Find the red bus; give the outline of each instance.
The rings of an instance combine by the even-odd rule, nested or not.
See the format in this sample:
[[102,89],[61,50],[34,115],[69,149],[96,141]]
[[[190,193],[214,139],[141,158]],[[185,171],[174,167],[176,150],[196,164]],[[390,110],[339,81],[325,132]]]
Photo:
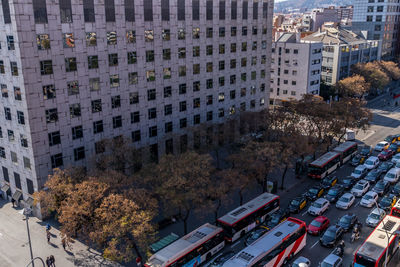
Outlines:
[[343,164],[350,160],[357,152],[358,146],[356,142],[348,141],[346,141],[335,148],[332,150],[341,154],[341,164]]
[[279,196],[268,193],[264,193],[259,196],[221,217],[217,220],[217,224],[224,229],[227,241],[232,242],[243,236],[248,232],[255,228],[259,224],[265,221],[266,217],[273,212],[279,209]]
[[325,177],[337,169],[340,165],[341,158],[341,154],[337,152],[327,152],[319,158],[308,165],[308,176],[314,178],[321,179]]

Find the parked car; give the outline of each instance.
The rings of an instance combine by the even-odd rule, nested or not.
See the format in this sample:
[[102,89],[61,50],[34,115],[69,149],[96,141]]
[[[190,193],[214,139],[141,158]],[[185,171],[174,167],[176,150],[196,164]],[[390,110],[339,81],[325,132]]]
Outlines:
[[380,162],[378,158],[374,156],[370,156],[364,163],[364,165],[367,169],[372,170],[370,169],[375,169],[379,164]]
[[400,161],[396,163],[394,167],[400,169]]
[[372,191],[377,193],[380,197],[381,196],[385,194],[389,191],[390,187],[390,183],[384,180],[381,180],[376,183],[376,184],[372,189]]
[[298,213],[306,207],[307,203],[307,198],[304,196],[299,196],[292,200],[289,205],[289,211],[292,213]]
[[311,261],[308,259],[302,256],[299,257],[295,260],[291,266],[292,267],[310,267],[311,265]]
[[378,199],[378,195],[377,193],[373,191],[369,191],[363,196],[360,202],[360,206],[367,207],[369,208],[373,206]]
[[312,200],[314,200],[320,197],[324,192],[324,188],[321,186],[316,185],[312,187],[306,192],[306,195],[307,199]]
[[387,150],[384,150],[378,154],[379,161],[380,160],[385,161],[391,159],[394,154],[395,153],[391,150],[385,149]]
[[375,208],[368,216],[366,219],[366,223],[367,225],[372,227],[376,227],[384,217],[386,214],[386,213],[383,209],[377,208]]
[[339,256],[331,253],[320,263],[319,267],[342,267],[343,265],[343,259]]
[[390,211],[392,207],[396,204],[397,198],[394,194],[388,194],[381,199],[378,204],[378,207],[386,211]]
[[361,150],[360,153],[362,156],[366,156],[366,157],[370,156],[370,155],[372,151],[371,146],[365,145],[364,145]]
[[270,215],[264,224],[266,228],[270,230],[271,229],[278,225],[281,222],[287,219],[290,215],[290,211],[287,209],[278,209],[280,210],[276,211]]
[[312,203],[308,209],[308,213],[311,215],[316,216],[322,215],[329,207],[330,205],[329,201],[323,198],[318,198],[317,200]]
[[384,177],[384,180],[389,182],[390,183],[395,183],[399,180],[400,174],[400,169],[396,168],[392,168],[392,169],[388,171]]
[[389,143],[386,141],[382,141],[380,142],[376,145],[374,149],[375,151],[379,151],[379,152],[384,150],[388,148],[389,147]]
[[392,135],[388,135],[384,140],[385,141],[389,143],[389,144],[394,142],[398,140],[397,139],[396,136]]
[[345,209],[345,210],[350,208],[353,204],[355,200],[355,198],[353,194],[349,193],[346,193],[342,195],[336,203],[336,207],[340,209]]
[[396,165],[392,162],[388,161],[384,162],[382,162],[378,167],[377,169],[382,171],[382,173],[385,173],[395,166]]
[[381,174],[382,176],[382,171],[378,169],[374,169],[369,172],[368,173],[365,177],[364,179],[371,183],[372,184],[376,183],[380,178]]
[[269,230],[265,227],[266,226],[261,225],[257,227],[247,235],[244,242],[245,246],[251,245],[254,242]]
[[319,241],[320,241],[321,245],[327,247],[333,247],[341,240],[344,233],[344,232],[343,228],[337,225],[333,225],[329,227],[328,228],[321,237]]
[[307,228],[309,234],[314,235],[319,235],[322,233],[329,227],[330,223],[329,219],[327,217],[323,216],[318,216],[309,224],[308,229]]
[[342,195],[344,193],[344,189],[343,187],[339,185],[335,185],[334,187],[330,188],[325,196],[324,196],[326,200],[327,200],[331,203],[335,203]]
[[237,253],[233,252],[235,251],[229,250],[225,252],[224,252],[217,257],[210,263],[209,267],[222,267],[224,263],[234,256]]
[[364,165],[360,165],[356,167],[351,174],[351,176],[358,180],[364,178],[366,175],[368,171],[368,170]]
[[395,153],[396,153],[400,152],[400,147],[397,143],[397,142],[390,144],[388,148],[390,150],[391,150]]
[[393,162],[395,164],[400,161],[400,153],[396,154],[392,157],[391,162]]
[[357,216],[353,213],[348,213],[344,215],[339,219],[339,220],[337,224],[338,225],[343,228],[344,231],[347,232],[358,222],[358,220]]
[[358,166],[358,165],[363,163],[364,162],[366,157],[359,154],[355,155],[352,159],[351,158],[350,165],[354,166]]
[[336,184],[338,180],[337,176],[328,176],[330,177],[326,177],[322,180],[321,185],[324,190],[327,190]]
[[350,176],[348,176],[340,180],[339,181],[339,185],[345,189],[343,190],[348,190],[352,188],[357,181],[352,177]]
[[391,193],[392,193],[397,196],[399,196],[400,194],[400,182],[399,182],[392,188]]
[[356,183],[351,190],[351,193],[356,197],[360,197],[368,191],[370,186],[369,182],[365,180],[361,180]]

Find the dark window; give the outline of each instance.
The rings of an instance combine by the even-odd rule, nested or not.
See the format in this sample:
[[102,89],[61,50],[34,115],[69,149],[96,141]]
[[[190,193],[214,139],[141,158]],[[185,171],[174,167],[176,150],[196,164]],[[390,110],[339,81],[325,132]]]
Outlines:
[[51,156],[51,162],[52,168],[56,168],[62,166],[63,164],[63,158],[62,153],[61,153]]
[[148,110],[148,119],[155,119],[157,117],[157,113],[156,108],[151,108],[149,109]]
[[141,140],[141,134],[140,130],[135,130],[137,131],[133,131],[132,134],[132,140],[133,142],[137,142]]
[[4,23],[7,24],[11,23],[10,9],[9,4],[9,0],[2,0],[2,6],[4,19]]
[[24,125],[25,123],[24,113],[21,111],[17,111],[17,113],[18,123]]
[[2,167],[3,175],[4,179],[6,182],[10,182],[9,179],[8,169],[6,167]]
[[211,0],[207,0],[206,3],[206,19],[208,20],[212,20],[213,18],[213,1]]
[[19,189],[23,189],[21,188],[21,184],[20,175],[18,173],[14,172],[15,186]]
[[74,57],[70,57],[72,58],[65,58],[65,62],[66,72],[70,72],[77,71],[77,65],[76,58]]
[[157,126],[151,126],[153,127],[149,127],[149,137],[156,137],[157,135]]
[[4,147],[0,147],[0,157],[5,158],[6,158],[6,155]]
[[56,145],[61,143],[61,139],[60,132],[58,131],[50,133],[48,135],[49,142],[49,146],[51,146]]
[[199,4],[199,0],[193,0],[192,3],[192,10],[193,20],[199,20],[200,16],[200,11],[199,13],[200,8]]
[[134,0],[125,0],[125,20],[131,22],[135,21],[135,13]]
[[33,7],[35,23],[48,23],[47,15],[46,0],[33,0]]
[[253,3],[253,20],[257,20],[258,18],[258,3],[259,2],[255,1]]
[[70,116],[71,118],[80,117],[81,115],[81,110],[80,103],[74,103],[76,104],[71,104],[70,107]]
[[167,139],[165,142],[165,153],[168,154],[172,154],[173,152],[173,139]]
[[164,98],[171,97],[172,95],[172,90],[171,86],[166,86],[168,87],[164,87]]
[[136,123],[140,122],[140,112],[138,111],[136,112],[132,112],[131,115],[131,123]]
[[155,100],[156,98],[156,89],[151,89],[147,91],[148,99],[148,101]]
[[94,2],[94,0],[83,0],[84,18],[85,22],[95,22]]
[[91,101],[92,113],[99,112],[103,111],[102,110],[102,103],[101,99],[99,99]]
[[105,12],[106,22],[115,22],[115,5],[114,0],[105,0]]
[[81,138],[83,138],[83,127],[81,126],[76,126],[72,128],[72,138],[73,140]]
[[28,147],[28,141],[26,136],[21,134],[20,135],[20,143],[22,147]]
[[185,19],[185,1],[187,0],[178,0],[177,5],[178,5],[177,9],[178,7],[177,14],[178,12],[177,16],[178,20],[184,21]]
[[[169,21],[170,19],[169,1],[170,0],[161,0],[161,19],[164,21]],[[179,12],[179,8],[178,6],[178,10]]]
[[127,54],[128,60],[128,64],[133,64],[137,63],[137,54],[134,50],[133,52],[128,52]]
[[153,13],[152,0],[145,0],[143,1],[144,9],[144,21],[153,21]]
[[54,86],[55,85],[45,85],[47,86],[43,86],[43,91],[44,99],[52,99],[56,97],[56,92]]
[[96,55],[94,56],[88,56],[88,69],[97,69],[98,67],[98,56]]
[[16,62],[10,62],[11,74],[14,76],[18,76],[18,67]]
[[119,95],[118,95],[116,96],[115,96],[111,98],[111,102],[112,108],[117,108],[121,107],[121,100]]
[[21,101],[22,100],[22,96],[21,89],[18,87],[14,87],[14,96],[15,100]]
[[181,120],[180,118],[180,128],[186,128],[187,126],[187,119],[186,118],[182,118]]
[[164,108],[164,115],[168,115],[172,114],[172,104],[167,104],[169,105],[165,105]]
[[243,1],[242,10],[242,19],[244,20],[248,19],[248,1],[246,0]]
[[135,104],[139,103],[139,96],[138,92],[132,92],[134,93],[130,93],[129,98],[130,96],[130,104]]
[[187,84],[180,84],[179,87],[179,94],[186,94],[186,90],[187,92],[186,87],[187,89],[186,85]]
[[118,54],[116,53],[114,54],[110,54],[108,55],[109,61],[109,66],[118,66]]
[[10,108],[6,107],[4,107],[5,119],[7,120],[11,120],[11,113]]
[[57,108],[52,108],[54,109],[49,109],[45,111],[46,118],[46,122],[49,123],[56,122],[58,121],[58,117]]
[[4,62],[3,60],[0,60],[0,73],[3,74],[5,73]]
[[73,21],[72,17],[71,0],[59,0],[60,13],[61,19],[61,23],[70,23]]
[[186,101],[181,101],[179,104],[179,111],[181,112],[186,111]]
[[268,2],[263,2],[263,19],[266,19],[268,16]]
[[207,121],[209,121],[213,120],[213,112],[212,111],[208,111],[206,115],[207,115]]
[[194,115],[193,119],[193,123],[194,125],[199,124],[200,124],[200,115],[198,114],[196,115]]
[[116,116],[114,117],[113,118],[113,126],[114,130],[116,128],[122,127],[122,116]]
[[103,132],[103,121],[101,120],[99,121],[97,121],[93,122],[93,128],[94,134],[100,133]]
[[166,123],[165,124],[165,133],[172,132],[173,128],[173,126],[172,122],[168,122]]
[[85,151],[84,147],[80,147],[75,149],[74,150],[74,160],[77,161],[85,158]]
[[31,180],[27,178],[26,179],[28,192],[31,196],[34,192],[34,189],[32,180]]
[[231,18],[232,20],[236,20],[237,18],[237,2],[236,0],[232,0],[231,5]]
[[226,15],[225,8],[225,1],[220,0],[219,3],[219,19],[221,20],[225,20],[225,13]]

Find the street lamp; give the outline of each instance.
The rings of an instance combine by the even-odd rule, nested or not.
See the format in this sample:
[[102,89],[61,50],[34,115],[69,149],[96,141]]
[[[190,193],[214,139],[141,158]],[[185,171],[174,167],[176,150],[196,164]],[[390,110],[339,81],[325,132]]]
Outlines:
[[42,258],[38,257],[36,257],[30,261],[26,267],[28,267],[32,264],[33,267],[34,265],[34,260],[38,259],[42,262],[42,266],[45,267],[45,264]]
[[29,208],[24,208],[23,213],[25,216],[26,223],[27,229],[28,237],[30,252],[32,267],[34,267],[34,262],[32,249],[31,242],[29,227],[28,221],[29,217],[30,213],[31,215],[32,210]]

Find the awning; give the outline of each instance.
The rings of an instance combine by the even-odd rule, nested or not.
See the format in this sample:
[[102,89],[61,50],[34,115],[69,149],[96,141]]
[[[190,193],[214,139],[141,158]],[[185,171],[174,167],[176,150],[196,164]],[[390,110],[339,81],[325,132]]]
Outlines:
[[7,184],[4,184],[1,188],[1,192],[2,191],[6,193],[9,189],[11,187]]
[[34,201],[35,200],[31,197],[28,197],[26,201],[25,202],[28,206],[32,206]]
[[15,191],[12,197],[14,200],[19,201],[20,197],[21,199],[22,193],[23,192],[16,190],[18,191]]

